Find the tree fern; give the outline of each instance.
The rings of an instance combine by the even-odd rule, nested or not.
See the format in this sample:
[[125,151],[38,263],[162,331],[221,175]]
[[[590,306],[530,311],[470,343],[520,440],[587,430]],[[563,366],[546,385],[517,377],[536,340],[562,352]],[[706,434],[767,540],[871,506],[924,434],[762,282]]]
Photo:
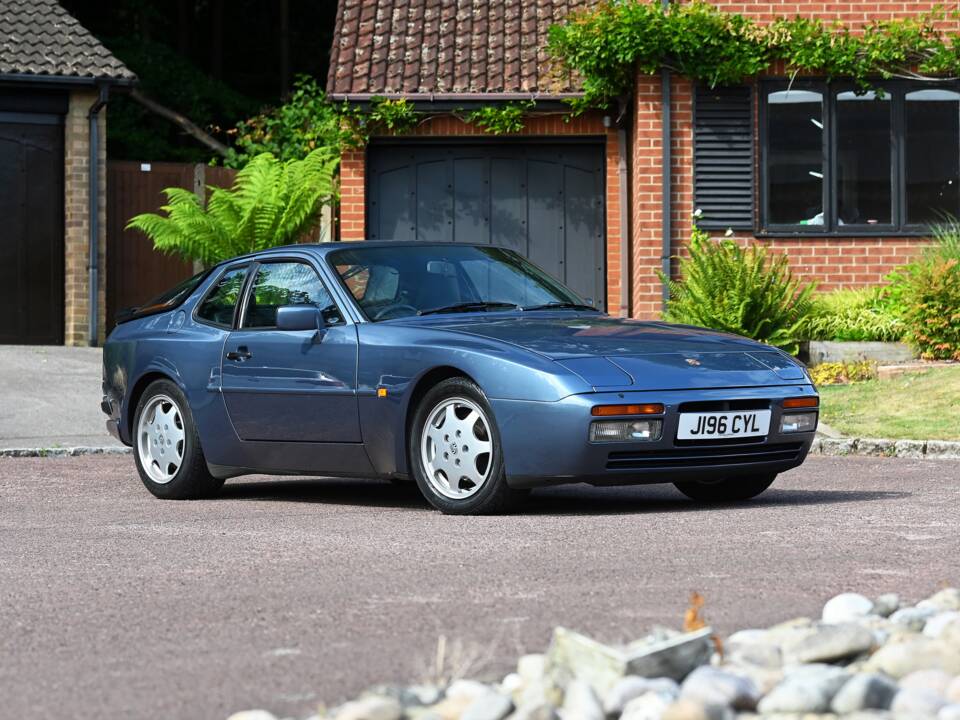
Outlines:
[[689,248],[691,257],[680,259],[681,280],[668,280],[671,296],[664,314],[667,320],[704,327],[745,336],[794,352],[798,349],[798,333],[811,307],[812,284],[803,286],[793,278],[785,254],[770,258],[765,247],[755,244],[744,249],[732,240],[713,241],[703,230],[695,228]]
[[238,173],[231,189],[208,187],[209,197],[204,208],[193,192],[182,188],[168,188],[163,191],[168,202],[160,209],[164,214],[147,213],[133,217],[126,227],[139,230],[151,238],[157,250],[209,265],[227,258],[296,241],[318,224],[320,209],[336,198],[335,174],[339,159],[330,149],[320,147],[303,159],[281,162],[268,153],[256,156]]

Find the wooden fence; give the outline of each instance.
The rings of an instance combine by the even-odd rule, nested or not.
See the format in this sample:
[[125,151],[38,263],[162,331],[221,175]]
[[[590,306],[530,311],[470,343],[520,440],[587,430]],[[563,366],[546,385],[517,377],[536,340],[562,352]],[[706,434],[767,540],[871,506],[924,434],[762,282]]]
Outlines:
[[155,252],[151,241],[138,231],[124,229],[130,218],[143,212],[158,212],[165,200],[162,190],[168,187],[184,187],[201,194],[206,186],[230,186],[236,173],[232,169],[195,164],[160,162],[109,161],[108,166],[107,193],[107,228],[106,317],[108,332],[112,327],[118,310],[143,303],[195,273],[193,265],[178,258]]

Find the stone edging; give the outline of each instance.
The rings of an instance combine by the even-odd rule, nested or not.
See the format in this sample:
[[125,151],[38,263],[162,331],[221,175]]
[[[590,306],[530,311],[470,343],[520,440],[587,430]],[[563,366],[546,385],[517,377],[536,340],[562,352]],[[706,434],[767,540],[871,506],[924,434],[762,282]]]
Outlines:
[[131,448],[124,446],[112,445],[108,446],[92,446],[58,447],[47,448],[39,447],[7,448],[0,448],[0,457],[70,457],[92,455],[123,455],[131,453]]
[[960,459],[960,442],[935,440],[902,440],[867,438],[837,438],[817,437],[814,442],[809,453],[832,456],[842,456],[855,455],[877,457],[891,457],[939,459]]

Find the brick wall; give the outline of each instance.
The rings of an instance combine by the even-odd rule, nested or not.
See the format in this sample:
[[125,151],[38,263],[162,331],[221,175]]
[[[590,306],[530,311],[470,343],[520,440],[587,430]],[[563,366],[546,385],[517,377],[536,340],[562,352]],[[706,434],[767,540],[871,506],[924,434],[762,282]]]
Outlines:
[[[588,114],[565,122],[562,114],[535,116],[528,118],[523,135],[536,136],[566,136],[587,135],[605,137],[606,173],[606,238],[607,306],[610,314],[626,314],[627,309],[621,307],[621,248],[620,205],[621,193],[618,170],[619,156],[616,130],[605,128],[600,114]],[[341,162],[340,240],[362,240],[365,236],[365,151],[358,150],[344,152]],[[451,138],[475,136],[490,137],[487,133],[452,116],[442,115],[431,119],[418,126],[411,134],[418,136]]]
[[[662,125],[660,77],[640,75],[636,78],[631,138],[632,260],[632,317],[657,318],[662,310],[662,287],[656,272],[660,268],[662,213],[661,135]],[[806,280],[816,280],[820,290],[880,284],[890,270],[910,260],[929,239],[924,237],[836,238],[811,238],[759,238],[775,252],[788,254],[795,274]],[[693,188],[692,81],[674,75],[671,82],[672,98],[672,169],[671,200],[672,212],[671,255],[683,255],[690,232],[693,211]],[[713,3],[724,11],[743,13],[764,22],[775,17],[800,15],[840,21],[853,27],[871,20],[913,16],[938,7],[938,2],[915,1],[908,4],[885,2],[726,2],[721,0]],[[943,28],[948,31],[960,31],[960,18],[944,20]],[[757,241],[753,233],[737,233],[743,243]],[[676,276],[676,261],[671,272]]]
[[[64,200],[65,206],[64,268],[65,285],[64,291],[64,342],[68,345],[88,345],[88,309],[89,189],[89,133],[88,110],[97,98],[97,91],[78,90],[71,93],[68,113],[65,119],[65,144]],[[99,158],[98,165],[100,192],[99,215],[100,238],[99,243],[99,315],[100,343],[104,338],[105,323],[106,191],[106,108],[99,114]]]

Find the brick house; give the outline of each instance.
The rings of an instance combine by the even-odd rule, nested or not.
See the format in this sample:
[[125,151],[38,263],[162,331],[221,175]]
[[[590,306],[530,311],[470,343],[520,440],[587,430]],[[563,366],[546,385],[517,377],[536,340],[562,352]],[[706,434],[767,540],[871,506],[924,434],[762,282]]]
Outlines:
[[[658,316],[665,292],[656,272],[682,251],[696,209],[700,226],[720,235],[731,230],[742,239],[756,238],[789,255],[794,272],[826,289],[876,284],[928,242],[926,226],[945,212],[960,215],[960,85],[890,81],[883,99],[867,103],[842,82],[803,78],[790,84],[783,72],[750,79],[742,86],[712,90],[670,73],[637,76],[629,107],[563,121],[563,100],[578,90],[551,82],[545,48],[548,28],[574,10],[593,4],[587,0],[480,1],[472,0],[340,0],[328,84],[331,97],[363,105],[375,96],[408,98],[426,118],[411,135],[373,138],[365,150],[343,153],[340,238],[454,239],[511,245],[613,314],[645,318]],[[717,0],[718,7],[763,21],[786,13],[841,21],[850,25],[930,11],[937,3],[920,0],[907,4],[854,0],[844,3]],[[472,107],[521,99],[538,103],[522,134],[494,138],[456,117]],[[948,30],[960,31],[960,21],[952,19]]]
[[[0,247],[0,304],[5,310],[6,321],[0,329],[0,343],[84,344],[103,336],[106,184],[105,109],[111,87],[135,83],[135,76],[54,0],[5,0],[0,5]],[[98,262],[90,263],[91,249]],[[99,310],[90,314],[91,304]]]

